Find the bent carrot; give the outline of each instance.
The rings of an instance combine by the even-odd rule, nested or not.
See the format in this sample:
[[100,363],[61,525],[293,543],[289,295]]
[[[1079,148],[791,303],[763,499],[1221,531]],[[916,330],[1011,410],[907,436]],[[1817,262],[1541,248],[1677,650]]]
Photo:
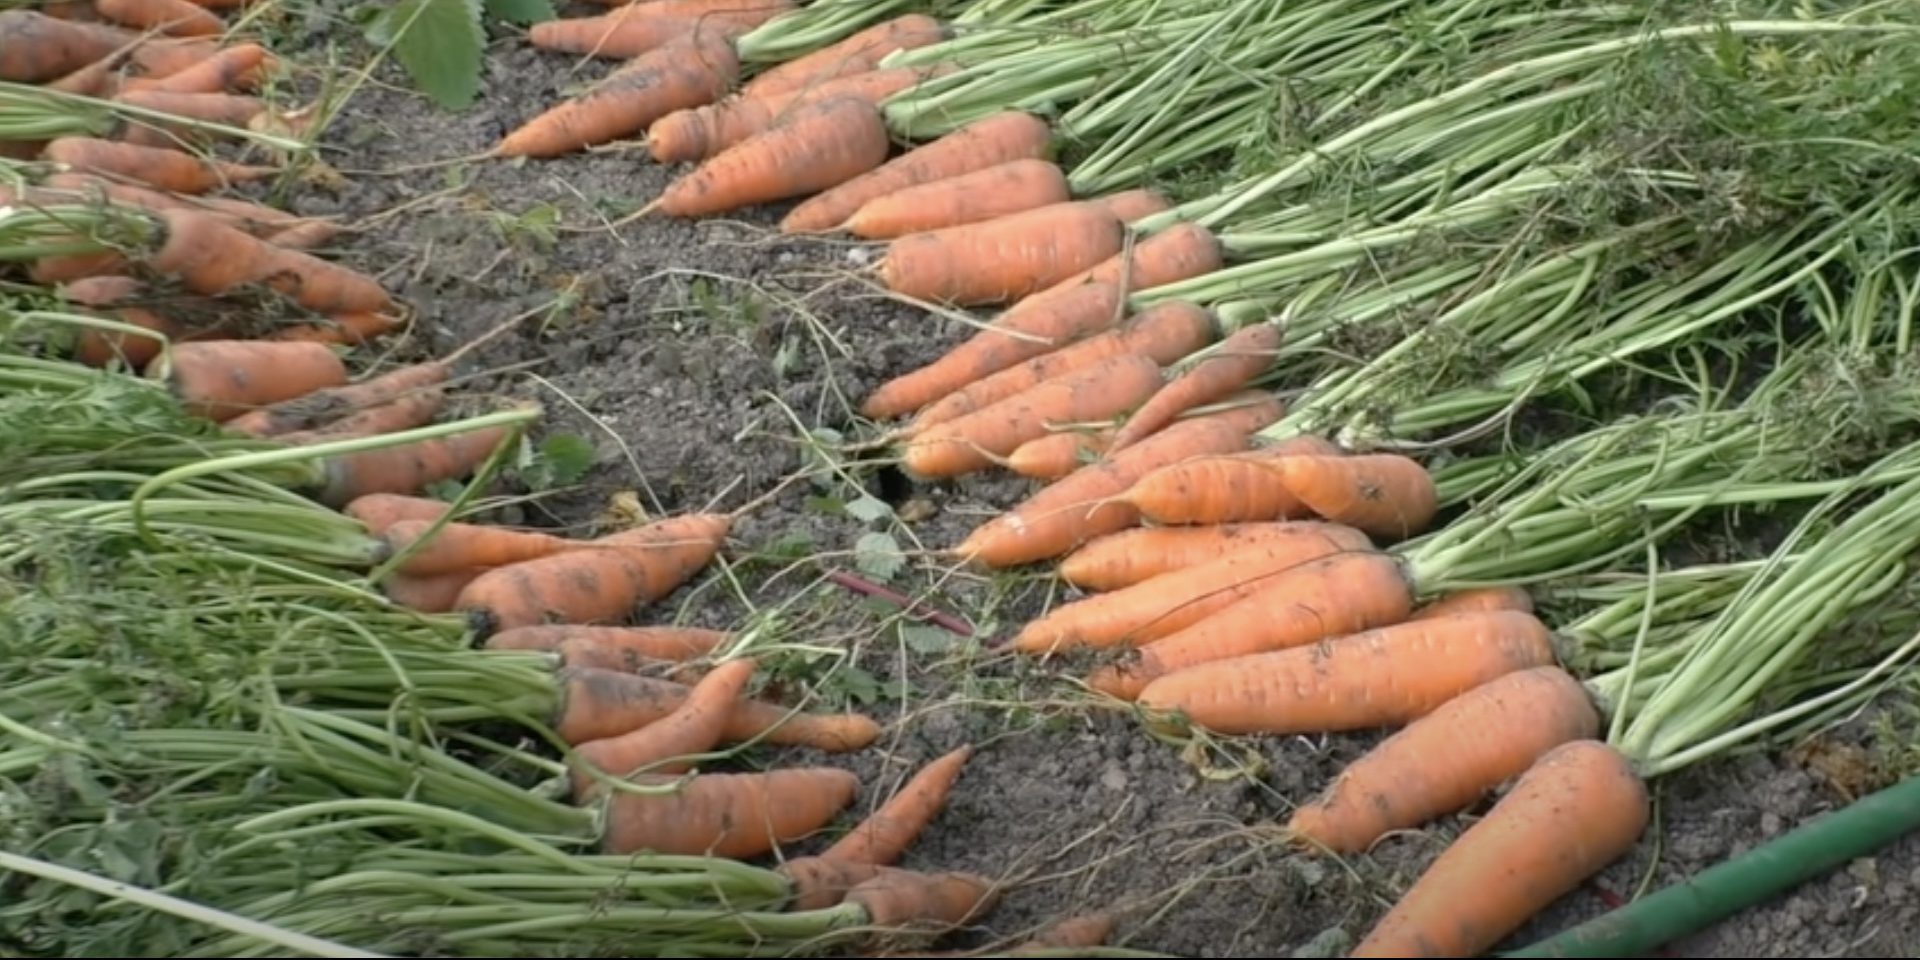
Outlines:
[[548,622],[587,624],[617,620],[672,593],[712,560],[732,526],[728,515],[707,513],[666,518],[638,528],[584,542],[582,548],[497,568],[477,579],[463,593],[458,607],[469,614],[477,635]]
[[1414,620],[1438,618],[1463,613],[1503,610],[1513,610],[1531,613],[1535,609],[1530,595],[1523,587],[1504,585],[1465,589],[1438,598],[1415,610],[1409,618]]
[[746,98],[770,97],[816,86],[824,82],[876,69],[881,61],[894,52],[922,47],[945,40],[950,34],[945,26],[932,17],[916,13],[896,17],[856,32],[839,41],[792,60],[768,68],[744,86],[740,94]]
[[886,929],[928,932],[943,931],[963,925],[990,909],[997,899],[997,891],[990,879],[974,874],[953,872],[930,874],[890,867],[883,869],[874,877],[848,891],[845,900],[862,908],[870,925]]
[[594,770],[623,780],[638,772],[678,775],[692,769],[692,763],[684,758],[710,751],[718,744],[734,706],[758,666],[750,657],[722,663],[694,685],[680,706],[663,719],[617,736],[590,741],[577,745],[572,763],[573,796],[582,802],[591,796],[595,782]]
[[891,239],[911,234],[977,223],[1072,200],[1066,175],[1057,164],[1043,159],[1015,159],[969,172],[898,189],[869,199],[846,218],[843,227],[862,239]]
[[191,413],[217,421],[229,419],[248,409],[281,401],[318,389],[344,383],[348,372],[338,355],[324,345],[231,340],[179,343],[147,366],[145,375],[165,382]]
[[[643,851],[671,855],[695,855],[739,859],[763,855],[822,828],[853,800],[858,781],[852,773],[835,768],[782,768],[762,773],[699,774],[668,794],[621,792],[611,796],[602,846],[606,853],[624,855]],[[634,778],[642,784],[672,784],[673,777],[653,775]]]
[[633,135],[672,111],[719,100],[738,78],[739,62],[726,32],[704,26],[633,59],[580,96],[556,105],[515,129],[491,151],[497,157],[553,157]]
[[1048,481],[1060,479],[1089,463],[1096,462],[1110,447],[1114,431],[1110,426],[1091,431],[1069,430],[1049,434],[1023,443],[1005,458],[1008,468],[1023,477]]
[[1442,853],[1349,956],[1370,957],[1480,956],[1535,914],[1631,850],[1649,822],[1647,789],[1624,755],[1599,740],[1580,740],[1561,745],[1541,758],[1492,809]]
[[399,570],[410,575],[427,575],[461,569],[497,567],[553,555],[579,547],[581,543],[543,533],[456,522],[445,524],[422,544],[421,539],[435,521],[402,520],[390,526],[381,536],[392,556],[411,547],[415,550],[399,565]]
[[107,58],[138,40],[137,35],[117,28],[54,18],[25,8],[0,11],[0,80],[29,83],[40,83],[60,78]]
[[1405,538],[1424,531],[1437,510],[1438,494],[1431,476],[1420,463],[1400,454],[1371,454],[1351,456],[1288,456],[1273,462],[1289,492],[1316,515],[1360,528],[1382,537]]
[[341,512],[359,522],[372,536],[381,536],[395,524],[406,520],[433,521],[445,515],[451,504],[437,500],[395,493],[372,493],[357,498],[344,505]]
[[445,392],[438,388],[410,394],[312,429],[278,434],[277,439],[284,443],[297,446],[355,438],[382,436],[425,426],[431,423],[444,405]]
[[996,458],[1004,458],[1021,444],[1045,435],[1050,424],[1096,421],[1111,417],[1145,400],[1159,384],[1159,367],[1152,359],[1136,354],[1120,354],[1094,365],[1071,371],[985,408],[930,427],[914,435],[900,457],[902,468],[911,476],[922,478],[952,477],[991,466]]
[[468,474],[491,455],[511,434],[505,425],[466,431],[443,437],[380,447],[329,457],[324,466],[325,477],[317,499],[330,506],[338,506],[370,493],[415,493],[431,485]]
[[837,228],[866,203],[902,189],[967,174],[1011,161],[1043,157],[1049,150],[1051,131],[1045,120],[1023,111],[1007,111],[983,118],[935,140],[908,151],[877,168],[811,198],[795,207],[780,223],[782,233],[818,232]]
[[655,161],[664,164],[706,160],[773,128],[810,106],[842,98],[858,100],[877,107],[884,99],[923,80],[927,71],[909,68],[897,68],[843,77],[806,90],[770,97],[733,99],[694,108],[680,110],[659,119],[647,129],[648,151]]
[[543,50],[623,60],[635,58],[666,45],[698,29],[710,31],[730,41],[766,20],[795,8],[791,0],[733,0],[725,10],[701,14],[654,11],[649,4],[633,4],[607,15],[547,20],[530,26],[528,37],[533,46]]
[[75,171],[129,180],[160,190],[186,194],[200,194],[234,183],[252,182],[270,177],[278,173],[273,168],[204,160],[186,153],[167,149],[86,137],[61,137],[49,142],[44,151],[45,158]]
[[1278,326],[1271,323],[1259,323],[1242,329],[1223,340],[1215,351],[1207,355],[1169,382],[1128,418],[1115,435],[1111,449],[1122,449],[1157,431],[1187,410],[1220,400],[1238,391],[1272,363],[1273,353],[1279,348],[1282,334]]
[[1468,690],[1414,721],[1347,766],[1320,796],[1296,809],[1289,822],[1289,833],[1304,846],[1336,854],[1359,853],[1391,831],[1415,828],[1468,807],[1497,786],[1525,772],[1544,754],[1563,743],[1597,736],[1600,715],[1580,683],[1558,667],[1540,666],[1511,672]]
[[891,241],[879,266],[880,279],[890,291],[932,302],[972,305],[1014,301],[1058,284],[1119,254],[1125,238],[1125,226],[1107,207],[1084,201],[1071,201],[982,222],[897,238]]
[[712,655],[731,638],[727,632],[701,628],[656,626],[622,627],[557,624],[519,627],[492,634],[485,642],[486,649],[556,651],[570,645],[596,648],[602,651],[626,653],[649,660],[682,662]]
[[257,436],[272,436],[311,429],[355,411],[378,407],[444,383],[451,374],[450,366],[440,362],[425,362],[405,366],[361,382],[312,392],[289,401],[252,411],[227,422],[227,428]]
[[417,577],[396,573],[384,579],[380,585],[383,594],[391,601],[421,613],[446,613],[452,611],[460,591],[483,571],[478,568]]
[[[690,688],[673,681],[615,671],[567,667],[558,673],[562,701],[551,726],[570,745],[627,733],[668,716],[684,702]],[[841,753],[864,749],[878,737],[879,726],[872,718],[859,713],[813,714],[758,700],[737,700],[721,741],[730,743],[757,740],[772,745],[808,747],[826,752]]]
[[1298,522],[1267,538],[1204,563],[1167,572],[1112,591],[1065,604],[1028,623],[1013,640],[1013,647],[1026,653],[1044,653],[1071,648],[1137,645],[1172,635],[1244,599],[1262,592],[1278,574],[1330,556],[1372,549],[1366,535],[1349,527],[1320,522]]
[[198,93],[203,94],[251,90],[258,86],[262,74],[275,64],[264,47],[256,43],[248,42],[225,47],[198,64],[163,77],[132,78],[122,85],[122,90],[128,92]]
[[722,151],[669,185],[653,206],[660,212],[677,217],[700,217],[807,194],[842,183],[878,166],[885,161],[890,145],[884,123],[875,105],[852,97],[839,97],[812,104],[791,114],[769,129]]
[[1124,223],[1130,224],[1146,217],[1172,209],[1172,204],[1166,197],[1150,189],[1139,188],[1092,198],[1094,202],[1106,207]]
[[128,27],[144,30],[156,30],[173,36],[192,37],[219,36],[225,32],[226,26],[219,17],[188,0],[94,0],[95,11],[104,19]]
[[825,859],[869,863],[879,865],[895,863],[943,807],[962,769],[974,752],[971,746],[963,745],[928,763],[891,798],[822,854]]
[[829,859],[820,855],[790,859],[776,867],[776,872],[787,879],[790,889],[788,909],[796,911],[819,910],[840,903],[851,889],[877,876],[883,868],[881,864]]
[[[1147,527],[1125,530],[1095,539],[1062,559],[1056,571],[1064,581],[1084,591],[1105,592],[1121,589],[1162,575],[1208,563],[1246,549],[1272,543],[1282,543],[1300,536],[1302,530],[1332,525],[1317,521],[1224,524],[1187,527]],[[1361,534],[1356,549],[1363,549],[1371,543]]]
[[1287,520],[1313,515],[1286,484],[1284,475],[1271,467],[1278,459],[1301,455],[1336,456],[1341,452],[1332,443],[1305,433],[1257,451],[1201,458],[1167,466],[1143,477],[1126,493],[1126,500],[1147,519],[1160,524],[1209,524]]

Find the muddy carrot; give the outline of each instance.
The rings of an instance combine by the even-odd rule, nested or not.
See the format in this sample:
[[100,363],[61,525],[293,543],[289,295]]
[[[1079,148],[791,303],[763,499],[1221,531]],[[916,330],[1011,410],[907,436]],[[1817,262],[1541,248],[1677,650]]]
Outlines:
[[1050,149],[1051,130],[1045,121],[1027,112],[1009,111],[984,118],[905,153],[870,172],[824,192],[796,206],[779,224],[785,234],[834,230],[868,202],[906,188],[957,177],[1011,161],[1044,157]]
[[1192,457],[1244,448],[1248,434],[1280,417],[1280,405],[1269,396],[1180,422],[1134,446],[1081,469],[1039,491],[1004,514],[977,527],[952,552],[957,558],[991,568],[1004,568],[1065,554],[1093,538],[1137,524],[1139,512],[1118,498],[1139,476],[1163,465]]
[[[821,829],[852,801],[859,781],[851,772],[834,768],[781,768],[762,773],[699,774],[667,795],[625,792],[611,795],[602,847],[609,854],[654,853],[742,859],[763,855]],[[675,778],[653,775],[634,778],[640,783],[671,784]]]
[[857,904],[865,911],[869,924],[876,927],[925,931],[942,931],[963,925],[992,908],[997,898],[997,889],[989,879],[978,875],[954,872],[930,874],[889,867],[883,869],[873,878],[847,891],[846,902]]
[[649,154],[660,164],[706,160],[773,128],[810,106],[842,98],[854,99],[876,106],[884,99],[921,81],[927,72],[906,67],[840,78],[803,91],[763,98],[738,98],[669,114],[650,126],[647,133]]
[[356,383],[317,391],[286,402],[250,412],[227,422],[227,428],[257,436],[270,436],[313,429],[325,423],[360,410],[381,406],[444,383],[450,375],[450,368],[441,362],[426,362],[401,367],[387,373]]
[[961,746],[927,764],[888,801],[822,854],[825,859],[880,864],[894,864],[941,809],[973,751],[971,746]]
[[1160,383],[1158,366],[1152,359],[1136,354],[1120,354],[1094,365],[1072,371],[972,413],[928,427],[914,435],[902,453],[901,465],[909,475],[922,478],[951,477],[986,468],[1024,443],[1046,435],[1050,425],[1094,421],[1109,418],[1142,402]]
[[1223,399],[1239,390],[1270,365],[1281,341],[1281,329],[1273,323],[1259,323],[1245,328],[1229,336],[1214,350],[1171,380],[1128,418],[1115,435],[1111,449],[1122,449],[1157,431],[1187,410]]
[[1142,644],[1172,635],[1264,590],[1281,573],[1327,557],[1372,548],[1365,535],[1349,527],[1317,522],[1286,524],[1284,535],[1271,536],[1204,563],[1175,570],[1118,589],[1065,604],[1028,623],[1013,640],[1014,649],[1040,654],[1069,648]]
[[1492,809],[1443,852],[1349,956],[1354,957],[1480,956],[1544,908],[1631,850],[1649,822],[1647,788],[1623,754],[1598,740],[1579,740],[1559,746],[1541,758]]
[[1257,451],[1198,458],[1164,467],[1140,479],[1126,494],[1126,500],[1146,518],[1158,524],[1209,524],[1296,519],[1313,514],[1285,483],[1285,476],[1272,466],[1278,459],[1300,455],[1337,456],[1340,450],[1328,441],[1304,433]]
[[788,860],[778,866],[776,871],[787,879],[791,890],[787,908],[794,911],[807,911],[827,908],[840,903],[851,889],[877,876],[884,867],[878,864],[829,859],[821,856],[809,856]]
[[1151,189],[1139,188],[1092,198],[1093,202],[1104,206],[1116,215],[1122,222],[1130,224],[1146,217],[1172,209],[1172,204],[1166,197]]
[[639,133],[668,112],[716,101],[738,80],[739,63],[729,38],[722,30],[701,28],[643,54],[602,80],[586,93],[551,108],[513,131],[491,151],[498,157],[554,157]]
[[397,569],[411,575],[426,575],[462,569],[498,567],[557,554],[580,546],[580,542],[537,532],[457,522],[445,524],[422,543],[433,521],[403,520],[392,525],[381,535],[393,555],[410,548],[414,549]]
[[637,657],[653,660],[681,662],[712,655],[731,638],[727,632],[700,628],[659,626],[622,627],[558,624],[520,627],[499,632],[486,639],[485,648],[501,650],[558,650],[568,645],[589,646],[608,651],[630,652]]
[[891,239],[911,234],[977,223],[1072,200],[1065,174],[1057,164],[1043,159],[1016,159],[959,175],[910,186],[869,199],[846,218],[844,225],[849,232],[864,239]]
[[394,525],[403,521],[432,521],[444,516],[450,505],[442,501],[396,493],[373,493],[356,498],[343,506],[342,513],[358,521],[374,536],[381,536]]
[[[225,335],[219,323],[195,323],[177,319],[163,312],[139,305],[144,286],[133,278],[119,275],[106,275],[79,279],[63,287],[62,295],[69,302],[111,314],[119,321],[164,334],[174,343],[220,338]],[[160,342],[148,337],[89,328],[77,338],[73,358],[87,365],[102,366],[117,358],[130,370],[142,370],[161,350]]]
[[1524,588],[1516,586],[1492,586],[1461,590],[1435,599],[1415,610],[1409,619],[1430,619],[1462,613],[1502,610],[1513,610],[1532,613],[1534,608],[1531,596]]
[[192,37],[207,37],[222,35],[227,27],[219,17],[188,0],[94,0],[95,8],[102,18],[120,25],[141,30],[156,30],[173,36]]
[[137,35],[114,27],[58,19],[25,9],[0,10],[0,80],[37,83],[58,79],[106,58],[137,41]]
[[125,179],[160,190],[186,194],[200,194],[234,183],[252,182],[276,175],[278,171],[273,168],[204,160],[180,151],[87,137],[62,137],[49,142],[44,152],[45,158],[75,171]]
[[1360,528],[1374,534],[1398,539],[1424,532],[1437,510],[1437,491],[1429,472],[1418,462],[1399,454],[1371,454],[1352,456],[1288,456],[1273,463],[1287,489],[1313,514]]
[[479,637],[496,631],[549,622],[588,624],[622,620],[638,607],[659,600],[678,588],[712,560],[732,524],[723,514],[687,514],[590,541],[588,547],[498,568],[480,577],[463,593],[459,606],[467,612]]
[[938,20],[922,14],[906,14],[861,30],[837,42],[792,60],[768,68],[742,87],[742,96],[749,98],[766,97],[814,87],[824,82],[876,69],[882,59],[897,51],[920,48],[948,38],[948,31]]
[[[668,716],[684,702],[689,688],[673,681],[608,670],[565,668],[558,675],[563,700],[552,729],[569,745],[627,733]],[[745,698],[737,702],[721,740],[730,743],[753,740],[779,746],[802,746],[839,754],[864,749],[878,737],[879,725],[871,718],[859,713],[821,714],[794,711],[786,706]]]
[[794,112],[766,131],[726,149],[670,184],[653,206],[659,212],[676,217],[701,217],[808,194],[843,183],[880,165],[891,149],[884,123],[876,106],[859,98],[841,97],[815,103]]
[[394,573],[381,581],[380,589],[389,600],[418,612],[439,614],[452,611],[460,591],[483,571],[479,569],[470,569],[425,576],[412,576]]
[[1111,211],[1097,204],[1081,201],[1052,205],[983,222],[901,237],[890,242],[879,266],[880,279],[890,291],[927,301],[963,305],[1012,302],[1066,280],[1120,253],[1126,228]]
[[1083,466],[1096,461],[1109,448],[1114,432],[1112,426],[1094,430],[1068,430],[1049,434],[1023,443],[1007,456],[1006,465],[1015,473],[1031,479],[1050,481],[1062,478]]
[[622,779],[637,773],[676,774],[691,770],[690,756],[712,751],[718,744],[735,705],[758,666],[752,658],[742,658],[717,666],[690,689],[680,706],[663,719],[618,736],[589,741],[576,746],[572,767],[573,797],[582,801],[594,792],[595,772]]
[[1060,560],[1057,572],[1063,580],[1082,590],[1105,592],[1131,586],[1154,577],[1218,560],[1232,553],[1270,543],[1283,542],[1298,537],[1303,529],[1331,526],[1318,521],[1245,523],[1182,527],[1146,527],[1120,531],[1094,540]]
[[327,505],[338,506],[370,493],[416,493],[433,484],[465,476],[486,460],[509,435],[508,427],[500,426],[465,431],[445,437],[384,446],[328,458],[325,465],[325,479],[318,498]]
[[248,42],[225,47],[217,53],[195,65],[163,77],[132,78],[122,85],[122,92],[159,92],[183,94],[207,94],[252,90],[258,86],[262,74],[272,67],[274,61],[260,44]]
[[338,354],[323,345],[235,340],[220,340],[178,344],[146,366],[146,376],[163,381],[192,413],[220,422],[247,410],[292,398],[311,391],[344,383],[348,374]]
[[355,438],[382,436],[425,426],[432,423],[444,405],[445,395],[442,389],[430,389],[407,395],[308,430],[287,432],[278,435],[276,439],[289,445],[306,445]]
[[1597,736],[1600,716],[1579,681],[1555,666],[1540,666],[1509,673],[1460,694],[1402,729],[1347,766],[1320,796],[1296,809],[1288,824],[1289,833],[1305,848],[1337,854],[1361,853],[1389,832],[1420,827],[1438,818],[1467,808],[1499,785],[1523,773],[1544,754],[1563,743]]
[[165,239],[147,262],[155,270],[178,278],[189,291],[215,297],[247,284],[259,283],[290,298],[304,308],[327,315],[382,312],[393,308],[392,300],[377,281],[352,269],[297,251],[278,248],[204,213],[173,209],[157,215],[165,227]]
[[303,219],[287,212],[236,198],[180,195],[82,173],[64,172],[47,177],[43,184],[46,188],[85,197],[103,197],[119,203],[157,212],[179,209],[196,210],[216,217],[257,236],[270,236],[275,232],[295,225],[325,221]]

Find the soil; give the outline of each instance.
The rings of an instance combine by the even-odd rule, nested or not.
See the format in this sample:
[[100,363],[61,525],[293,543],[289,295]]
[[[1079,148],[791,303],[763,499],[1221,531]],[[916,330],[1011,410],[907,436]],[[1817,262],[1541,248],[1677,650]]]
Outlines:
[[[860,274],[872,251],[838,242],[785,240],[769,230],[783,206],[697,223],[647,219],[610,230],[607,222],[656,194],[672,176],[633,146],[551,161],[418,165],[482,152],[512,127],[606,68],[533,52],[516,38],[501,38],[488,57],[483,101],[466,112],[446,113],[413,94],[391,63],[379,69],[327,136],[328,162],[346,174],[334,189],[303,187],[295,203],[302,212],[383,218],[337,254],[380,275],[420,312],[414,328],[391,348],[397,356],[440,354],[559,296],[570,301],[477,351],[465,409],[483,409],[509,395],[539,400],[548,412],[535,440],[566,434],[592,443],[595,464],[584,476],[503,517],[584,532],[601,529],[612,507],[655,515],[762,503],[737,523],[724,562],[641,619],[764,630],[769,665],[790,691],[871,711],[888,725],[877,747],[846,757],[760,755],[748,762],[846,764],[863,778],[857,813],[884,799],[918,765],[965,742],[978,748],[945,810],[908,853],[907,866],[978,871],[1006,884],[1001,905],[955,947],[1007,942],[1066,915],[1113,910],[1122,918],[1114,943],[1190,957],[1341,956],[1470,817],[1454,818],[1344,862],[1294,855],[1277,836],[1290,808],[1377,738],[1365,735],[1227,742],[1204,757],[1149,736],[1130,714],[1094,705],[1057,678],[1073,673],[993,653],[985,642],[1066,597],[1041,571],[986,577],[954,571],[929,554],[1028,492],[1023,482],[994,477],[920,486],[842,441],[872,434],[849,411],[876,383],[933,358],[966,327],[883,298]],[[1757,755],[1713,762],[1661,782],[1657,823],[1631,857],[1557,903],[1511,940],[1522,944],[1605,909],[1605,896],[1680,879],[1839,805],[1839,787],[1878,779],[1832,775],[1802,756]],[[1672,946],[1670,956],[1914,956],[1920,949],[1920,839],[1912,839]],[[850,572],[969,620],[973,636],[958,636],[827,578]],[[352,41],[350,29],[320,24],[314,40]]]

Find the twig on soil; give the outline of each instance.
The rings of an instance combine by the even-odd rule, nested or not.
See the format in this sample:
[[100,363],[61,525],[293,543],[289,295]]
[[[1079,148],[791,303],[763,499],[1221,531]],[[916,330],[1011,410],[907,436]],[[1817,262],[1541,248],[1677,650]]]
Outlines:
[[967,639],[973,636],[972,628],[962,620],[950,614],[928,608],[898,592],[845,571],[834,570],[827,573],[828,579],[841,586],[862,594],[884,600],[901,608],[911,617],[933,624]]

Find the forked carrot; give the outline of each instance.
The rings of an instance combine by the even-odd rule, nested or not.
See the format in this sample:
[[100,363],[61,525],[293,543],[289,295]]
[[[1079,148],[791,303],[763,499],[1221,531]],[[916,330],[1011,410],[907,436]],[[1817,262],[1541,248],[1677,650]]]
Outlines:
[[[1245,549],[1297,539],[1302,530],[1330,526],[1319,521],[1287,521],[1281,522],[1226,524],[1184,527],[1147,527],[1125,530],[1095,539],[1062,559],[1056,571],[1063,580],[1084,591],[1105,592],[1124,588],[1162,575],[1208,563]],[[1361,536],[1362,546],[1371,543]]]
[[380,588],[385,596],[395,603],[421,613],[446,613],[452,611],[460,591],[483,571],[479,569],[471,569],[418,577],[395,573],[382,580]]
[[924,80],[929,71],[911,68],[896,68],[846,76],[793,93],[757,98],[735,98],[703,106],[675,111],[652,124],[647,131],[648,151],[655,161],[664,164],[705,160],[776,127],[811,106],[842,98],[861,101],[876,107],[888,97]]
[[357,383],[312,392],[290,401],[255,410],[227,422],[227,428],[257,436],[272,436],[317,428],[323,424],[354,412],[390,403],[400,398],[443,384],[450,375],[450,367],[443,361],[430,361],[401,367],[387,373]]
[[481,464],[511,435],[504,425],[464,431],[440,438],[393,444],[327,458],[325,465],[325,480],[317,498],[326,505],[339,506],[370,493],[416,493],[433,484],[465,476]]
[[619,139],[639,132],[672,111],[717,101],[737,80],[740,65],[728,35],[720,29],[701,27],[634,59],[579,96],[555,106],[515,129],[491,151],[497,157],[553,157]]
[[911,234],[981,222],[1072,200],[1065,172],[1056,164],[1044,159],[1015,159],[966,173],[905,187],[867,200],[845,219],[844,226],[851,234],[866,239],[891,239]]
[[614,12],[599,16],[545,20],[529,28],[529,40],[536,49],[622,60],[639,57],[701,28],[731,40],[778,14],[793,9],[792,0],[732,0],[725,12],[693,13],[650,12],[648,4],[631,4]]
[[617,651],[652,660],[685,661],[712,655],[731,638],[727,632],[701,628],[659,626],[621,627],[558,624],[520,627],[493,634],[484,642],[487,649],[556,651],[570,645],[595,647],[605,651]]
[[[563,700],[551,726],[565,742],[575,745],[632,731],[670,715],[685,701],[690,688],[674,681],[609,670],[566,668],[558,673]],[[797,711],[781,705],[753,699],[737,700],[721,741],[730,743],[754,740],[773,745],[808,747],[826,752],[841,753],[865,749],[879,736],[879,726],[872,718],[860,713],[820,714]]]
[[338,354],[323,345],[235,340],[178,343],[147,366],[145,375],[163,381],[192,413],[217,421],[229,419],[251,408],[270,404],[346,382],[346,369]]
[[768,68],[744,86],[740,94],[747,98],[766,97],[814,87],[831,80],[876,69],[882,59],[897,51],[922,47],[945,40],[950,33],[942,23],[929,16],[915,13],[902,15],[861,30],[837,42],[802,56]]
[[279,434],[276,439],[288,445],[299,446],[355,438],[382,436],[425,426],[432,423],[444,405],[445,395],[443,390],[434,388],[410,394],[310,429]]
[[94,0],[95,9],[104,19],[124,26],[141,30],[156,30],[173,36],[192,37],[220,36],[227,28],[219,17],[188,0]]
[[538,532],[458,522],[447,523],[422,542],[433,521],[404,520],[391,525],[381,537],[392,555],[409,548],[414,550],[398,567],[401,572],[418,576],[472,568],[492,568],[553,555],[579,547],[579,542]]
[[872,171],[815,196],[795,207],[779,224],[784,234],[834,230],[870,201],[909,187],[956,177],[1012,161],[1044,157],[1050,150],[1051,130],[1045,120],[1023,111],[1007,111],[978,120],[931,142],[908,151]]
[[586,547],[490,570],[464,590],[458,607],[468,613],[477,635],[548,622],[591,624],[618,620],[674,591],[712,560],[732,525],[728,515],[697,513],[668,518],[634,529],[588,541]]
[[1522,775],[1512,790],[1443,852],[1349,955],[1356,958],[1478,956],[1497,944],[1537,913],[1631,850],[1649,822],[1647,788],[1624,755],[1598,740],[1579,740],[1556,747]]
[[1130,224],[1146,217],[1172,209],[1172,203],[1164,196],[1150,189],[1138,188],[1092,198],[1093,202],[1098,203],[1110,210],[1124,223]]
[[1531,595],[1522,587],[1509,585],[1465,589],[1439,597],[1416,609],[1409,619],[1430,619],[1462,613],[1500,610],[1535,611]]
[[13,8],[0,11],[0,80],[29,83],[41,83],[60,78],[104,59],[138,40],[135,34],[118,28],[53,18],[32,10]]
[[1110,210],[1093,202],[1069,201],[982,222],[901,237],[890,242],[879,266],[880,279],[890,291],[928,301],[961,305],[1013,302],[1066,280],[1121,253],[1126,228]]
[[1141,478],[1126,494],[1127,501],[1149,520],[1161,524],[1209,524],[1287,520],[1313,515],[1286,484],[1284,475],[1271,466],[1277,459],[1303,455],[1336,456],[1341,451],[1330,442],[1310,434],[1301,434],[1257,451],[1192,459],[1165,467]]
[[1023,443],[1007,456],[1006,465],[1015,473],[1031,479],[1050,481],[1062,478],[1083,466],[1098,460],[1110,447],[1115,430],[1109,426],[1093,430],[1062,430]]
[[1320,797],[1296,809],[1288,824],[1289,833],[1305,848],[1337,854],[1360,853],[1391,831],[1416,828],[1472,805],[1489,791],[1524,772],[1548,751],[1566,742],[1597,736],[1600,716],[1580,682],[1556,666],[1540,666],[1509,673],[1468,690],[1412,722],[1346,767]]
[[1229,734],[1335,732],[1406,724],[1429,713],[1452,698],[1507,673],[1554,663],[1550,631],[1533,615],[1515,611],[1498,611],[1366,627],[1363,618],[1346,618],[1345,622],[1363,624],[1341,635],[1332,630],[1288,648],[1198,662],[1164,672],[1140,691],[1137,701],[1149,710],[1180,711],[1188,721],[1213,731]]
[[717,154],[671,184],[650,208],[666,215],[687,218],[706,216],[812,193],[847,181],[884,163],[890,144],[883,120],[873,103],[850,97],[836,97],[798,109],[771,128]]
[[278,174],[273,168],[204,160],[180,151],[86,137],[60,137],[49,142],[43,152],[46,159],[75,171],[125,179],[160,190],[186,194],[205,193],[229,184],[257,181]]
[[1270,365],[1281,341],[1281,329],[1274,323],[1258,323],[1242,329],[1227,337],[1212,351],[1170,381],[1129,417],[1115,435],[1111,449],[1122,449],[1159,430],[1186,410],[1218,401],[1238,391]]
[[1158,366],[1152,359],[1138,354],[1120,354],[1093,365],[1074,370],[974,412],[931,426],[913,435],[902,454],[901,465],[909,475],[922,478],[950,477],[986,468],[1025,442],[1047,435],[1050,425],[1094,421],[1111,417],[1143,401],[1160,383]]
[[1400,454],[1370,454],[1349,456],[1288,456],[1273,462],[1287,489],[1316,515],[1363,529],[1379,536],[1400,539],[1424,532],[1437,510],[1437,491],[1429,471],[1416,461]]
[[688,757],[715,749],[737,702],[758,666],[751,657],[728,661],[712,670],[693,686],[680,706],[663,719],[615,737],[593,740],[577,745],[571,766],[574,798],[583,802],[595,792],[596,772],[622,780],[636,773],[681,774],[693,768]]
[[895,863],[943,807],[962,769],[972,755],[973,747],[963,745],[927,764],[890,799],[820,855],[829,860],[861,862],[879,865]]
[[1067,603],[1028,623],[1013,640],[1014,649],[1040,654],[1074,648],[1143,644],[1176,633],[1262,591],[1279,574],[1330,556],[1372,548],[1365,535],[1351,528],[1327,523],[1301,522],[1286,525],[1284,534],[1268,537],[1204,563],[1167,572],[1109,592]]
[[395,524],[405,520],[432,521],[446,514],[450,504],[437,500],[395,493],[373,493],[356,498],[343,506],[342,513],[360,522],[372,536],[381,536]]
[[[765,854],[821,829],[852,801],[859,782],[853,773],[835,768],[781,768],[762,773],[713,773],[696,775],[672,792],[663,794],[624,792],[611,795],[602,845],[606,853],[624,855],[643,851],[671,855],[700,855],[739,860]],[[641,784],[672,784],[675,778],[656,774],[633,778]]]

